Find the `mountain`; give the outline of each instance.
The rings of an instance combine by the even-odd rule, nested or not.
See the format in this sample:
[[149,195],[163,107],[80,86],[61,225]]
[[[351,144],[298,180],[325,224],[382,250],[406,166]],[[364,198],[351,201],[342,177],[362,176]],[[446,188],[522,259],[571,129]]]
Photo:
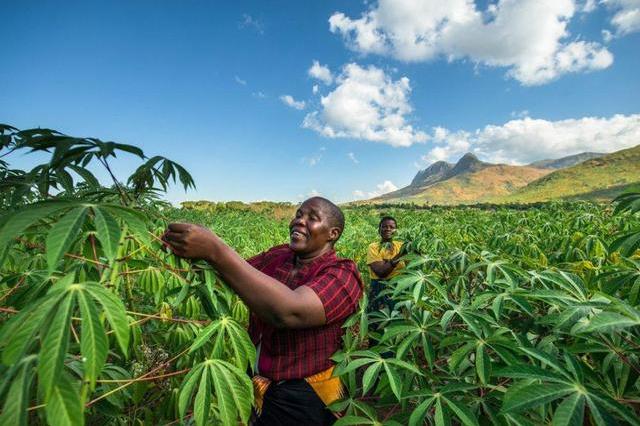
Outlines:
[[610,199],[626,189],[640,185],[640,145],[635,147],[623,150],[585,161],[571,167],[555,171],[539,179],[532,182],[510,195],[499,200],[503,202],[526,202],[543,201],[560,198],[571,199],[592,199],[601,200]]
[[418,172],[410,184],[406,187],[363,202],[382,203],[413,202],[419,204],[469,204],[485,202],[495,203],[528,202],[544,201],[554,199],[580,199],[609,200],[630,187],[640,187],[640,146],[608,154],[591,153],[587,152],[553,160],[544,160],[524,166],[511,166],[503,164],[493,164],[480,161],[474,154],[467,153],[455,164],[439,161]]
[[607,155],[603,153],[584,152],[577,154],[556,159],[549,159],[537,161],[529,164],[530,167],[553,169],[560,169],[570,167],[578,164],[587,160],[598,158]]
[[424,170],[418,172],[409,186],[415,188],[422,188],[451,178],[458,175],[466,173],[478,171],[486,167],[491,166],[491,164],[482,162],[473,153],[467,153],[455,164],[453,164],[442,161],[437,161]]
[[395,191],[380,196],[369,201],[376,203],[383,202],[409,202],[437,204],[448,204],[471,203],[485,201],[489,198],[506,195],[551,172],[551,170],[522,166],[510,166],[502,164],[492,164],[480,161],[473,153],[466,153],[455,165],[441,161],[434,163],[417,174],[410,185]]
[[447,174],[453,169],[454,165],[443,161],[437,161],[425,169],[418,172],[414,178],[409,186],[414,187],[421,187],[429,185],[437,182],[446,178]]
[[476,172],[488,167],[493,166],[492,164],[486,163],[479,160],[474,154],[470,153],[466,153],[456,164],[452,169],[449,177],[457,176],[457,175]]

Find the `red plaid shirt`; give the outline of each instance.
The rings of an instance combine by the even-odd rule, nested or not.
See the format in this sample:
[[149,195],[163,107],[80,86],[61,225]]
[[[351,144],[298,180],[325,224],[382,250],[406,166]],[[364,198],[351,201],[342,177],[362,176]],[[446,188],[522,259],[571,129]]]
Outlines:
[[342,326],[346,318],[356,311],[363,287],[360,275],[354,262],[350,260],[338,258],[332,249],[312,262],[301,267],[295,275],[291,275],[294,265],[295,255],[288,245],[281,245],[273,248],[248,260],[252,266],[286,285],[293,290],[304,285],[315,291],[324,306],[326,321],[326,325],[305,329],[277,329],[266,323],[252,313],[250,318],[249,333],[255,346],[260,345],[258,364],[259,374],[274,381],[305,378],[327,369],[334,364],[329,358],[341,347],[341,338],[344,333]]

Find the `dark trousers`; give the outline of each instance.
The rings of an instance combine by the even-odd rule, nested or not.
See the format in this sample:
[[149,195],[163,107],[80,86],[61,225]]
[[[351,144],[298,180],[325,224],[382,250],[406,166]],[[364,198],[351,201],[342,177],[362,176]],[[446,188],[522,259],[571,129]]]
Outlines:
[[335,417],[318,396],[310,385],[303,379],[287,380],[280,383],[271,383],[265,394],[261,414],[252,425],[257,426],[287,426],[291,425],[298,426],[324,426],[331,425],[336,421]]
[[394,304],[391,298],[387,295],[380,296],[380,293],[384,290],[386,286],[386,282],[375,279],[370,280],[370,291],[368,299],[368,312],[373,312],[378,310],[382,310],[386,306],[389,310],[393,309]]

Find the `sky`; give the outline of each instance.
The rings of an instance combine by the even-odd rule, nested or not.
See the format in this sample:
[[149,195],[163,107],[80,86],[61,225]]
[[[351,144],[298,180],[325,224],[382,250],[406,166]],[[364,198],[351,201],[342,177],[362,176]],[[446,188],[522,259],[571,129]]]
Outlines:
[[[23,129],[36,127],[51,128],[70,135],[92,137],[140,146],[147,156],[162,155],[182,164],[194,177],[197,188],[186,193],[176,185],[166,194],[169,200],[255,201],[264,200],[297,202],[317,194],[339,202],[368,198],[408,185],[416,173],[438,159],[453,162],[469,151],[484,161],[520,164],[587,151],[610,152],[640,144],[640,0],[505,0],[251,1],[220,2],[187,0],[85,1],[0,1],[0,45],[4,56],[0,70],[0,122]],[[123,179],[140,163],[131,156],[121,155],[113,166]],[[34,165],[37,157],[20,155],[11,158],[12,164],[25,169]]]

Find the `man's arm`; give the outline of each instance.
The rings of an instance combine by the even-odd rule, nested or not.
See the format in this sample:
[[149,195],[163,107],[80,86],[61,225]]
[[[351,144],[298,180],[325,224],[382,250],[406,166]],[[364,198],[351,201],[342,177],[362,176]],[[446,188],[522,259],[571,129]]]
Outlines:
[[292,290],[282,283],[254,268],[211,231],[203,227],[191,224],[171,224],[164,238],[175,254],[181,257],[206,260],[218,271],[225,281],[238,295],[249,308],[253,312],[266,322],[278,328],[307,328],[326,324],[324,307],[318,295],[311,289],[305,286]]
[[393,271],[407,251],[407,247],[405,242],[402,246],[397,254],[391,259],[381,259],[380,253],[376,251],[374,246],[370,246],[367,258],[369,262],[368,265],[379,278],[386,278]]
[[378,277],[382,278],[386,278],[395,268],[399,262],[398,255],[392,259],[374,262],[369,265],[373,271]]

